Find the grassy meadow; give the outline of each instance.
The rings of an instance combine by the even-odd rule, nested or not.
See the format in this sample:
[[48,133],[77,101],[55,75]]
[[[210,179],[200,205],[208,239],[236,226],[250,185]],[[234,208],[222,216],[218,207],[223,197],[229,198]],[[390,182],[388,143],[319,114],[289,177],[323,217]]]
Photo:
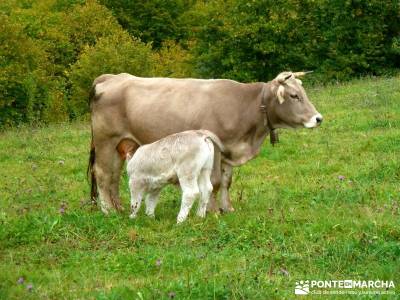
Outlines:
[[[382,299],[400,297],[400,77],[362,79],[343,84],[308,88],[309,97],[324,116],[324,122],[320,128],[312,130],[280,130],[280,144],[273,147],[266,141],[259,156],[235,171],[231,194],[236,212],[217,216],[209,213],[204,221],[196,217],[193,210],[187,222],[180,226],[175,225],[180,203],[180,190],[174,187],[165,188],[157,208],[155,220],[147,218],[142,209],[137,220],[129,220],[127,177],[123,177],[121,189],[126,212],[107,216],[87,205],[89,190],[86,173],[90,136],[89,123],[81,122],[33,128],[23,127],[0,132],[0,299],[293,299],[295,283],[300,280],[340,280],[344,279],[375,280],[394,280],[397,294]],[[344,299],[349,296],[332,296],[328,298]]]

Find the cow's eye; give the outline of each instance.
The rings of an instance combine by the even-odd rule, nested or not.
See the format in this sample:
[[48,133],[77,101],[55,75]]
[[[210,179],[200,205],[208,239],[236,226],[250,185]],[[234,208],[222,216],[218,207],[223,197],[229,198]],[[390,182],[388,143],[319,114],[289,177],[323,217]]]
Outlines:
[[290,94],[291,98],[296,99],[298,100],[299,98],[300,97],[296,94],[291,94],[291,96]]

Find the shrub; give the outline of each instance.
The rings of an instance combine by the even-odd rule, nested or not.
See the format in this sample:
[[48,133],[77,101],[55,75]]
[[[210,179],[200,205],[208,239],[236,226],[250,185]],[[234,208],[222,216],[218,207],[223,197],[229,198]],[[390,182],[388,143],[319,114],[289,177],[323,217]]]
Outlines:
[[41,49],[35,41],[31,39],[23,32],[23,28],[19,25],[12,22],[8,16],[0,13],[0,40],[5,42],[0,43],[0,126],[17,124],[21,122],[33,122],[41,119],[43,110],[48,104],[48,93],[49,89],[48,78],[43,70],[47,67],[46,53]]
[[153,68],[151,46],[143,43],[139,40],[131,37],[125,31],[118,34],[100,38],[94,46],[86,46],[84,49],[77,62],[73,65],[68,73],[68,78],[72,86],[69,107],[73,117],[80,116],[88,112],[88,97],[90,88],[94,79],[100,75],[106,73],[120,73],[124,72],[140,76],[149,76]]
[[192,76],[192,68],[190,62],[192,58],[190,52],[184,49],[174,41],[170,40],[164,42],[162,46],[158,51],[154,52],[153,58],[154,62],[154,68],[151,75],[153,76],[183,78]]
[[393,67],[400,67],[400,58],[397,49],[400,26],[398,21],[399,1],[328,1],[324,0],[310,1],[285,0],[275,1],[268,0],[256,1],[232,0],[228,1],[212,1],[210,5],[200,7],[200,24],[204,24],[208,21],[207,26],[198,26],[198,32],[193,35],[198,40],[194,52],[196,73],[204,77],[226,77],[246,81],[270,79],[283,70],[316,70],[322,80],[347,79],[354,75],[373,74],[378,75]]

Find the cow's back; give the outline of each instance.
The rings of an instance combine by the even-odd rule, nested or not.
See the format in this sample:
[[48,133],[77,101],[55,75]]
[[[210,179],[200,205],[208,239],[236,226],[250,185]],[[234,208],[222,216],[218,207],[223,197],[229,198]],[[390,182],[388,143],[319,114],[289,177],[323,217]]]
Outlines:
[[148,144],[171,134],[188,130],[206,129],[215,133],[229,149],[230,144],[238,144],[237,139],[243,136],[260,121],[259,105],[263,83],[245,84],[230,80],[220,79],[213,80],[193,79],[149,78],[136,77],[128,74],[112,75],[95,86],[96,97],[92,104],[92,123],[95,137],[100,135],[100,140],[115,137],[132,139],[140,144]]

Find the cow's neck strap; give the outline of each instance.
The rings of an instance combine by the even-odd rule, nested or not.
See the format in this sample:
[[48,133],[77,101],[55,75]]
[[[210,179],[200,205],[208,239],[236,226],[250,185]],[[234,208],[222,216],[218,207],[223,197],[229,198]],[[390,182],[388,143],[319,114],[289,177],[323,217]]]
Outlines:
[[273,146],[277,143],[279,142],[279,138],[278,133],[276,128],[274,128],[272,124],[268,115],[267,103],[267,96],[265,90],[265,85],[263,85],[262,92],[262,97],[261,102],[260,109],[263,113],[264,117],[264,126],[266,127],[270,134],[270,142]]

